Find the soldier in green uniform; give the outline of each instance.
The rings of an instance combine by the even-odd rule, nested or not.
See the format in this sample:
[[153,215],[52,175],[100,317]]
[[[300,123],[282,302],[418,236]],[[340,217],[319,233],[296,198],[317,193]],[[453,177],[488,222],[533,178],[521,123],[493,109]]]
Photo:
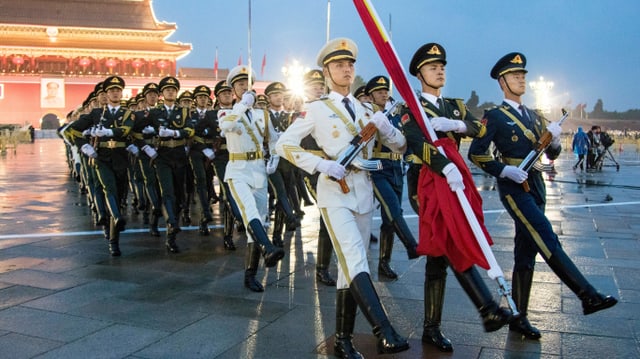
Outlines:
[[213,149],[216,121],[215,114],[211,111],[207,111],[206,107],[211,94],[210,88],[205,85],[197,85],[194,90],[193,95],[196,105],[196,109],[191,114],[191,124],[195,132],[191,144],[189,152],[189,159],[195,181],[197,195],[201,208],[201,215],[199,223],[199,231],[201,235],[209,235],[208,223],[214,220],[213,219],[210,208],[210,204],[208,190],[208,183],[212,182],[212,178],[209,178],[207,174],[207,168],[211,166],[211,161],[216,157]]
[[[469,112],[461,99],[443,98],[441,91],[446,81],[446,53],[444,48],[436,43],[427,43],[419,48],[412,57],[409,68],[410,73],[418,78],[421,84],[420,102],[438,138],[454,141],[457,148],[463,136],[482,137],[486,132],[485,127]],[[424,288],[424,320],[422,342],[436,346],[441,351],[449,352],[453,350],[450,340],[441,332],[440,325],[445,291],[448,262],[458,259],[429,255],[426,262]],[[452,191],[456,188],[464,187],[460,171],[452,162],[437,151],[432,143],[426,139],[413,116],[405,116],[402,121],[408,145],[423,164],[421,171],[432,171],[446,178]],[[453,271],[457,279],[482,316],[484,327],[486,332],[498,330],[512,319],[510,311],[498,305],[475,267],[472,265],[463,271]],[[408,190],[413,193],[428,191],[429,187]],[[419,185],[416,180],[409,183]]]
[[182,203],[184,203],[184,185],[187,161],[187,157],[185,149],[186,140],[193,136],[194,131],[189,120],[189,109],[181,107],[176,104],[177,94],[180,88],[180,83],[175,77],[169,76],[162,79],[159,84],[159,89],[162,94],[164,102],[162,107],[150,109],[149,116],[158,138],[158,144],[157,157],[154,162],[162,198],[165,220],[167,224],[167,239],[165,243],[167,250],[173,253],[178,253],[179,249],[176,243],[176,236],[181,230],[178,221]]
[[137,165],[140,169],[144,184],[144,192],[148,201],[145,212],[149,212],[151,216],[149,223],[149,232],[152,236],[159,237],[160,235],[158,228],[159,219],[162,214],[162,208],[159,191],[158,181],[155,169],[150,163],[157,155],[155,148],[155,138],[156,132],[148,112],[155,107],[158,99],[158,85],[152,82],[144,85],[141,93],[143,100],[140,104],[140,110],[135,114],[136,120],[131,131],[131,136],[134,144],[141,150],[137,157]]
[[95,130],[91,131],[92,139],[90,143],[83,138],[78,138],[77,140],[82,152],[88,157],[93,159],[98,179],[102,187],[105,197],[110,216],[110,229],[109,248],[112,256],[121,256],[119,245],[119,233],[125,229],[126,221],[119,208],[121,198],[126,194],[127,184],[127,169],[128,165],[127,138],[134,121],[133,112],[120,106],[123,90],[125,86],[124,80],[117,76],[111,76],[103,82],[102,87],[107,96],[108,104],[102,108],[94,109],[85,117],[75,122],[71,127],[76,131],[81,132],[94,126]]
[[[185,180],[184,182],[185,186],[184,190],[185,194],[183,197],[185,202],[181,204],[182,208],[182,221],[185,226],[191,225],[192,220],[190,214],[191,205],[193,201],[195,189],[195,180],[193,174],[193,170],[191,167],[190,161],[187,165],[187,169],[185,172]],[[194,101],[192,92],[187,90],[181,93],[178,97],[178,104],[183,108],[187,108],[191,117],[191,113],[194,109],[193,105]],[[188,151],[191,141],[187,141],[184,148]]]

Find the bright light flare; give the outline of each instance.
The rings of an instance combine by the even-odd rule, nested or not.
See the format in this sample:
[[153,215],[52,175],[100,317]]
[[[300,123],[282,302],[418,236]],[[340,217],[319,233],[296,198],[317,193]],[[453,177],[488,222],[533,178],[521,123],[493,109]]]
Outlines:
[[281,70],[286,80],[285,83],[287,88],[293,96],[297,96],[304,97],[304,82],[303,80],[304,74],[310,70],[309,68],[302,65],[298,60],[294,59],[291,64],[283,66]]
[[546,81],[544,77],[540,76],[538,81],[531,81],[529,84],[530,88],[534,91],[534,95],[536,103],[536,108],[547,114],[551,113],[552,101],[551,91],[555,84],[551,81]]

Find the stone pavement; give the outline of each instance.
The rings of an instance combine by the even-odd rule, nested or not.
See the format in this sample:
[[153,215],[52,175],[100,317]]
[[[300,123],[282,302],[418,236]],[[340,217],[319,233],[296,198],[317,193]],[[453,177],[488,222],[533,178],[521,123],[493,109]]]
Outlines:
[[[236,234],[237,252],[223,250],[220,227],[215,223],[212,237],[199,236],[194,226],[178,235],[182,253],[175,255],[165,252],[163,240],[147,235],[139,215],[130,214],[127,229],[121,236],[122,258],[110,258],[103,235],[91,224],[90,211],[65,165],[63,143],[57,139],[39,139],[33,144],[19,145],[17,153],[0,157],[0,358],[332,358],[332,338],[335,322],[335,289],[319,285],[313,280],[318,218],[317,209],[307,206],[302,228],[286,237],[287,257],[275,268],[259,270],[259,277],[267,291],[255,294],[242,287],[244,234]],[[621,299],[615,308],[584,317],[578,300],[538,257],[529,318],[544,334],[540,341],[526,341],[504,329],[484,334],[476,311],[451,274],[448,281],[442,328],[454,343],[455,352],[446,355],[422,344],[424,258],[409,261],[400,243],[396,242],[392,264],[401,277],[393,282],[378,281],[377,270],[378,244],[370,246],[370,263],[376,287],[397,330],[411,339],[411,351],[380,358],[640,358],[640,186],[640,160],[634,147],[616,155],[621,170],[608,166],[600,173],[574,173],[571,169],[573,157],[567,151],[555,164],[559,173],[548,184],[548,214],[568,253],[598,289]],[[513,228],[511,219],[502,210],[491,180],[474,168],[474,177],[484,199],[485,222],[495,242],[493,252],[510,280]],[[368,358],[377,358],[371,329],[362,315],[357,316],[355,345]],[[417,234],[417,217],[405,202],[407,220]],[[493,290],[497,285],[484,277]],[[374,234],[380,222],[376,216]],[[335,274],[335,261],[330,271]]]

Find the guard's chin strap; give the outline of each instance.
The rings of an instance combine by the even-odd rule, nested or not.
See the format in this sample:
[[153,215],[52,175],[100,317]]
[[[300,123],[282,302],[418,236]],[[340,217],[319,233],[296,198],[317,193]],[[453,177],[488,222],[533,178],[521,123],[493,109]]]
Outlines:
[[419,77],[421,83],[435,90],[437,90],[439,89],[429,84],[424,78],[420,72],[419,74],[418,73]]
[[517,96],[511,89],[509,85],[507,80],[506,79],[505,75],[503,75],[499,77],[504,80],[504,82],[506,87],[510,94],[515,95],[513,96]]

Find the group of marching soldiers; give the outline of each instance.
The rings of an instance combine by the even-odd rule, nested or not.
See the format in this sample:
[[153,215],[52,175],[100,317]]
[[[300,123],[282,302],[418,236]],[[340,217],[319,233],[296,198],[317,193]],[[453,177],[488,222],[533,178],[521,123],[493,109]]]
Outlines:
[[[213,219],[211,205],[220,200],[224,225],[223,243],[226,250],[234,250],[233,227],[247,231],[244,285],[257,293],[265,290],[256,275],[261,256],[266,267],[274,267],[285,255],[282,231],[296,230],[304,214],[300,206],[315,201],[320,213],[315,280],[337,288],[335,356],[346,358],[362,358],[351,341],[358,307],[373,327],[379,353],[407,351],[409,342],[394,330],[370,279],[367,252],[370,240],[375,197],[379,203],[381,216],[378,278],[398,278],[390,263],[394,239],[397,235],[410,260],[427,254],[424,288],[424,329],[421,341],[447,353],[454,349],[440,328],[447,272],[449,266],[481,316],[484,328],[488,333],[509,324],[510,330],[537,341],[542,335],[526,318],[536,253],[540,253],[551,268],[582,301],[584,315],[615,306],[617,299],[597,292],[565,254],[544,212],[545,187],[539,172],[521,170],[517,166],[545,131],[553,136],[547,155],[553,159],[560,152],[558,123],[547,124],[540,114],[521,105],[526,61],[522,53],[510,53],[498,61],[491,72],[506,96],[502,105],[487,112],[482,122],[469,113],[462,100],[442,97],[441,90],[445,83],[446,52],[440,44],[428,43],[417,49],[408,69],[421,83],[420,104],[437,136],[437,144],[457,152],[462,136],[474,137],[468,157],[482,169],[497,177],[501,198],[516,225],[513,299],[520,313],[516,318],[510,309],[500,307],[475,268],[483,262],[473,258],[473,247],[451,249],[452,231],[438,231],[434,209],[434,190],[440,180],[445,191],[459,192],[473,186],[467,166],[441,154],[407,106],[389,97],[390,81],[386,76],[376,76],[351,94],[358,46],[344,38],[328,42],[318,53],[318,68],[304,75],[305,98],[292,96],[281,81],[268,84],[262,96],[251,91],[252,72],[247,66],[237,65],[212,91],[204,84],[179,96],[180,82],[172,76],[147,84],[131,103],[121,103],[125,80],[113,75],[98,85],[60,133],[69,146],[69,158],[89,197],[96,225],[103,225],[111,256],[121,256],[119,236],[126,226],[124,208],[128,191],[132,193],[152,236],[159,236],[159,219],[164,216],[167,251],[179,253],[177,237],[181,223],[190,224],[190,208],[194,195],[200,203],[199,232],[207,236]],[[411,207],[419,214],[420,245],[403,217],[402,198],[405,175]],[[337,258],[338,275],[335,280],[328,271],[333,252]],[[374,128],[375,140],[362,141],[367,128]],[[488,149],[493,142],[501,156],[495,157]],[[215,176],[220,184],[219,196],[213,186]],[[525,191],[522,185],[526,180],[532,189]],[[273,211],[273,228],[268,225]]]

